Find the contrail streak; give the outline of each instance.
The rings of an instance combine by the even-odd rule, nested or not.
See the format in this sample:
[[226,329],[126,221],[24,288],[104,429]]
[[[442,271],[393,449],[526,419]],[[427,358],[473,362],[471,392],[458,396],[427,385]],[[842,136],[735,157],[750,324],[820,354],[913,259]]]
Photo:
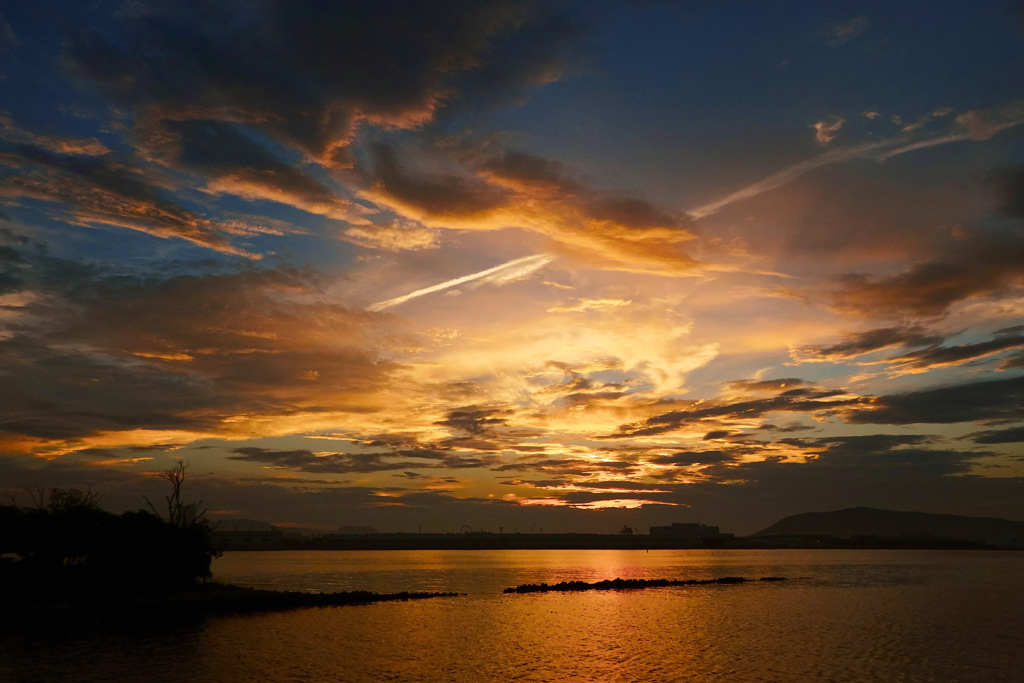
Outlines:
[[890,146],[889,140],[863,145],[836,149],[792,166],[750,185],[719,200],[686,212],[694,219],[703,218],[716,212],[723,207],[732,203],[753,197],[764,192],[787,184],[808,172],[819,167],[865,156],[875,150]]
[[473,281],[480,280],[499,285],[527,276],[551,262],[555,257],[549,254],[538,254],[513,260],[482,271],[450,280],[397,297],[370,305],[367,310],[374,311],[380,311],[424,295],[440,291]]
[[991,109],[984,113],[994,118],[982,119],[973,111],[956,118],[962,129],[942,135],[933,136],[914,142],[904,136],[890,138],[867,144],[838,148],[787,168],[737,191],[721,199],[686,212],[692,218],[698,220],[714,213],[726,206],[787,184],[816,168],[859,158],[869,158],[882,163],[890,158],[920,149],[967,140],[987,140],[1003,130],[1024,124],[1024,103],[1018,101],[1006,106]]

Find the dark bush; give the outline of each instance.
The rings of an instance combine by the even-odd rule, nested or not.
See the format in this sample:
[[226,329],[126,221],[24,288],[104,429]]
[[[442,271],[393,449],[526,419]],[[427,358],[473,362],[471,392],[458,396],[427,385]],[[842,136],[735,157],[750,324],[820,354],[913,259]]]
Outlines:
[[37,507],[0,506],[0,592],[7,596],[30,596],[58,600],[117,595],[152,595],[184,588],[209,577],[212,558],[217,554],[211,543],[211,530],[203,520],[169,521],[144,510],[116,515],[101,509],[93,496],[73,490],[53,489],[45,506],[40,496]]

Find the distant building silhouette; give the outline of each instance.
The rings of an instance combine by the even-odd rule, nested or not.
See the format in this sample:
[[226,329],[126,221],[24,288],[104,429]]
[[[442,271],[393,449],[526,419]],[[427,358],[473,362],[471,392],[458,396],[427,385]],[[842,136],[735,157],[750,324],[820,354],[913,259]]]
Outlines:
[[715,539],[732,538],[733,534],[725,534],[721,533],[718,526],[708,526],[697,523],[674,523],[669,526],[650,526],[650,536],[656,538],[676,539],[697,541],[705,539]]

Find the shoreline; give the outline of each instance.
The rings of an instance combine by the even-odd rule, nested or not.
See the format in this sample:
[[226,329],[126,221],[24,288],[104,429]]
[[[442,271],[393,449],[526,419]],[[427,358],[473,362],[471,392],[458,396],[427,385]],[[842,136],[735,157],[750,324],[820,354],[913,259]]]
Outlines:
[[874,537],[847,539],[828,537],[797,537],[674,539],[635,535],[627,536],[596,534],[436,534],[395,533],[355,535],[329,538],[319,537],[283,538],[272,541],[222,544],[218,548],[223,551],[316,550],[602,550],[670,550],[703,549],[768,550],[781,549],[945,550],[1010,551],[1024,550],[1023,546],[996,546],[969,539]]
[[72,630],[83,627],[144,628],[158,628],[179,622],[212,617],[276,612],[317,607],[361,606],[382,602],[406,601],[459,596],[464,594],[451,592],[420,592],[376,593],[368,591],[349,591],[329,593],[265,590],[210,581],[190,588],[165,594],[134,596],[99,594],[80,598],[10,595],[0,596],[0,610],[14,618],[0,621],[0,633],[20,633],[37,630]]

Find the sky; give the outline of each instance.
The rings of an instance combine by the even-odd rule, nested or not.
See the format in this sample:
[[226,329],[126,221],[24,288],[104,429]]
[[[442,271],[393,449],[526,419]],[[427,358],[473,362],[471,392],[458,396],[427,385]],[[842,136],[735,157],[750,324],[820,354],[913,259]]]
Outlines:
[[165,492],[159,474],[180,458],[190,465],[183,493],[218,518],[257,519],[288,527],[372,526],[382,531],[611,532],[674,522],[704,522],[738,534],[753,533],[786,515],[855,506],[1024,519],[1024,10],[1019,2],[783,0],[659,1],[399,0],[300,2],[279,0],[15,2],[0,8],[0,497],[27,505],[38,486],[90,489],[109,510],[138,509]]

